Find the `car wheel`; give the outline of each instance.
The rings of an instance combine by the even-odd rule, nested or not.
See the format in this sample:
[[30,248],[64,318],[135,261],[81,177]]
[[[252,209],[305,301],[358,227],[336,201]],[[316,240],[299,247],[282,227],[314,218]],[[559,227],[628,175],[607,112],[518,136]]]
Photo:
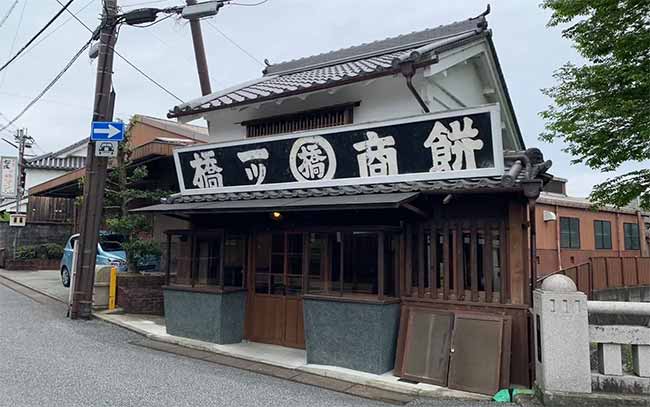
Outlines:
[[69,287],[70,285],[70,273],[67,267],[63,267],[61,271],[61,277],[62,283],[64,287]]

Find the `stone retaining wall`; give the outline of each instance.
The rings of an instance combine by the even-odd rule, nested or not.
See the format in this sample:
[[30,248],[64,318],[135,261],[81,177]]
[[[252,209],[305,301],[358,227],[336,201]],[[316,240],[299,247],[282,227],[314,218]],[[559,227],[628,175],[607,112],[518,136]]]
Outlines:
[[10,270],[28,271],[39,270],[58,270],[60,265],[61,259],[40,259],[20,260],[16,260],[4,258],[3,268]]
[[0,248],[7,248],[6,256],[11,258],[13,254],[14,237],[15,238],[17,247],[23,246],[44,244],[47,243],[55,243],[63,246],[72,233],[72,224],[28,223],[23,227],[13,227],[5,222],[0,222]]

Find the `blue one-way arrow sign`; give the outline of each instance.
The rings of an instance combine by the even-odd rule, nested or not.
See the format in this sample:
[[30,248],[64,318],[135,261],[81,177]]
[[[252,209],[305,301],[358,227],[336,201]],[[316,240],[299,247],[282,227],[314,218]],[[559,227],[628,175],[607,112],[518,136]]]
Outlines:
[[93,122],[91,129],[91,141],[122,141],[124,138],[124,123],[120,122]]

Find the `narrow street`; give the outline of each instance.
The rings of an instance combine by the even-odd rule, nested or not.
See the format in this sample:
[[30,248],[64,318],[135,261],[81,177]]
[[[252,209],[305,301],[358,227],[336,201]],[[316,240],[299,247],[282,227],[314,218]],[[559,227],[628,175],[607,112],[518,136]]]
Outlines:
[[[64,306],[43,296],[35,296],[27,292],[33,299],[0,284],[0,406],[249,406],[388,406],[386,404],[220,365],[147,349],[133,344],[143,337],[97,320],[80,322],[66,319]],[[485,403],[452,400],[428,401],[418,400],[409,405],[436,406],[477,406]]]

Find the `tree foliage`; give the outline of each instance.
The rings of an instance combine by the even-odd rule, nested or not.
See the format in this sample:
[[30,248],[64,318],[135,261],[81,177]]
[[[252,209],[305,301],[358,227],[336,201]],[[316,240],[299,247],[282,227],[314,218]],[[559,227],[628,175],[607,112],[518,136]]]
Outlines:
[[126,236],[127,240],[124,244],[131,264],[135,264],[148,256],[160,256],[160,249],[156,241],[152,240],[150,236],[153,228],[151,219],[143,215],[129,213],[135,203],[150,204],[158,201],[163,197],[170,195],[170,191],[146,185],[146,180],[149,174],[146,165],[135,165],[131,160],[132,148],[130,140],[135,121],[135,117],[130,121],[124,142],[120,143],[115,165],[107,176],[104,198],[104,213],[106,225],[111,232],[118,233]]
[[[555,72],[556,86],[542,90],[555,102],[540,114],[546,121],[546,128],[540,139],[550,142],[561,140],[566,143],[565,151],[575,156],[574,163],[583,163],[595,170],[612,171],[627,162],[642,163],[650,158],[650,0],[544,0],[541,5],[553,11],[549,26],[568,26],[562,32],[564,37],[572,41],[587,63],[580,66],[568,63]],[[596,186],[591,196],[597,205],[610,204],[621,207],[640,197],[642,208],[650,210],[650,169],[639,169],[609,180]]]

